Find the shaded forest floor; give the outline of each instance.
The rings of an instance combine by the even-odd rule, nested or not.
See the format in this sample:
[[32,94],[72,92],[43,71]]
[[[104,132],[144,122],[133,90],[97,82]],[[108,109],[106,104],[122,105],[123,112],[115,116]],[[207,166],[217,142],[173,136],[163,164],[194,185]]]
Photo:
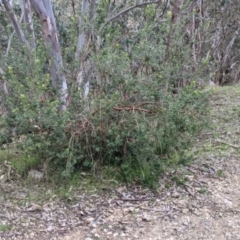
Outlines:
[[[240,239],[240,94],[240,85],[222,88],[216,87],[210,99],[211,130],[203,132],[198,138],[192,151],[196,160],[189,165],[167,173],[161,181],[156,193],[137,187],[127,188],[123,186],[114,187],[112,183],[105,183],[97,189],[90,188],[86,189],[73,185],[65,186],[64,190],[41,184],[34,184],[25,182],[21,183],[11,178],[12,170],[7,161],[1,161],[0,172],[0,239],[60,239],[64,240],[71,239],[87,240],[96,239],[155,239],[220,239]],[[79,185],[84,186],[84,175]],[[6,174],[9,180],[6,182]]]

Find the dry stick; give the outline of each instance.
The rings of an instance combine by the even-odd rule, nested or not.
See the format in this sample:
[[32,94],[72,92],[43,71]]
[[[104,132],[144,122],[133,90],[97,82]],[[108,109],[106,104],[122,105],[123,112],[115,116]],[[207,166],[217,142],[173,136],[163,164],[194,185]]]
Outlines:
[[169,212],[170,210],[169,209],[163,210],[154,208],[142,207],[141,206],[141,210],[144,210],[158,212]]
[[151,201],[155,199],[156,198],[117,198],[119,199],[115,199],[113,200],[122,201]]
[[10,34],[9,40],[7,45],[6,56],[8,56],[10,49],[12,39],[13,35],[14,37],[15,29],[11,35]]
[[240,148],[240,145],[236,145],[229,143],[226,142],[222,140],[218,139],[215,141],[229,146],[237,149]]
[[152,111],[145,109],[139,108],[135,108],[133,105],[132,107],[122,108],[118,107],[114,107],[114,110],[119,111],[135,111],[136,110],[142,112],[152,113]]
[[207,135],[220,134],[224,134],[228,132],[226,131],[222,131],[220,132],[212,132],[202,133],[202,135]]

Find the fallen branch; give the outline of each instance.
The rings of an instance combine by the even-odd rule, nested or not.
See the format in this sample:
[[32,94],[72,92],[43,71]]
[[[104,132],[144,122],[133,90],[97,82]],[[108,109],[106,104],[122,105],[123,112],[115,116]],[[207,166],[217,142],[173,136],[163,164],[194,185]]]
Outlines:
[[117,198],[119,199],[115,199],[113,200],[120,201],[151,201],[155,199],[153,198]]
[[165,210],[161,209],[151,208],[145,207],[141,207],[142,210],[152,211],[157,212],[168,212],[171,210],[167,209]]
[[114,107],[114,110],[119,111],[135,111],[136,110],[137,111],[151,113],[153,112],[150,110],[139,108],[132,106],[130,107],[124,107],[126,108],[122,107]]
[[236,149],[239,149],[240,147],[240,145],[236,145],[229,143],[226,142],[222,140],[218,139],[217,138],[216,142],[221,143],[227,145]]

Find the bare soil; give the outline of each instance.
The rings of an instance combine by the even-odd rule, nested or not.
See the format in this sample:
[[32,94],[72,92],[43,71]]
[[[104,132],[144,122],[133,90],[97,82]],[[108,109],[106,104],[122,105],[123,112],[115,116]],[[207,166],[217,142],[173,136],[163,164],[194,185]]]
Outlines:
[[188,165],[176,170],[169,171],[160,182],[159,187],[155,193],[137,186],[128,188],[121,186],[114,188],[105,186],[97,190],[84,190],[70,186],[66,192],[60,194],[50,187],[39,184],[20,184],[11,178],[12,167],[5,160],[0,167],[0,239],[59,239],[63,240],[72,239],[87,240],[104,239],[131,239],[154,240],[187,239],[191,240],[198,239],[231,239],[235,240],[240,239],[240,85],[221,88],[216,86],[210,100],[211,130],[205,131],[198,138],[192,152],[195,156],[195,161]]

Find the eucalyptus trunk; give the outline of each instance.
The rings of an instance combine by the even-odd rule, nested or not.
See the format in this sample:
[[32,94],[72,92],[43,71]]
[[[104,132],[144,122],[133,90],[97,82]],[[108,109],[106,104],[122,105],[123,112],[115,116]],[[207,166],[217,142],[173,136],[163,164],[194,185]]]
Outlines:
[[40,21],[42,30],[43,37],[48,48],[50,52],[50,56],[52,57],[51,66],[51,77],[53,86],[57,89],[59,94],[60,94],[61,108],[64,112],[67,108],[68,92],[67,81],[65,76],[63,72],[63,62],[61,52],[61,48],[58,39],[56,24],[51,3],[51,0],[30,0],[31,5],[38,17]]

